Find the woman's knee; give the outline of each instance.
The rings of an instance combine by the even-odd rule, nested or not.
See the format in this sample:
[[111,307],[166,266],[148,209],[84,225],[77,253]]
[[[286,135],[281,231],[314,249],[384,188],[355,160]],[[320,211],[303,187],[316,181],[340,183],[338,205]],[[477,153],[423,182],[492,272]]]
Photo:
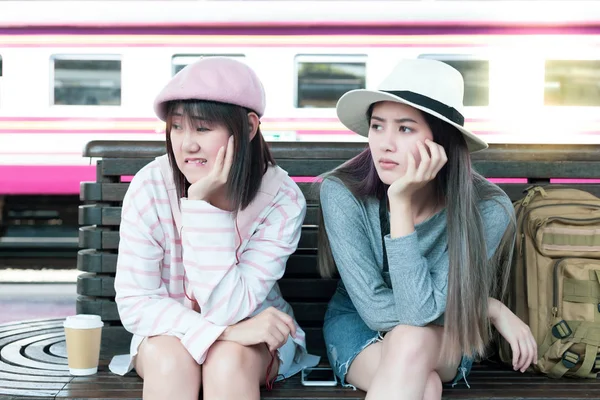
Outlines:
[[136,369],[139,375],[143,378],[152,377],[162,377],[171,379],[175,377],[191,381],[200,379],[200,367],[181,343],[178,338],[171,336],[158,336],[145,339],[139,349],[136,361]]
[[247,347],[234,342],[218,341],[213,344],[208,351],[206,359],[203,365],[204,378],[212,383],[216,381],[222,381],[224,385],[230,383],[233,376],[241,376],[250,374],[254,374],[259,355],[257,350],[251,347]]
[[440,400],[442,395],[443,387],[440,377],[437,372],[433,371],[428,376],[426,384],[424,393],[423,400]]
[[427,327],[419,327],[403,325],[399,325],[385,335],[384,340],[384,350],[382,353],[384,357],[391,357],[404,364],[414,366],[423,365],[432,369],[435,367],[439,351],[441,338],[435,328]]

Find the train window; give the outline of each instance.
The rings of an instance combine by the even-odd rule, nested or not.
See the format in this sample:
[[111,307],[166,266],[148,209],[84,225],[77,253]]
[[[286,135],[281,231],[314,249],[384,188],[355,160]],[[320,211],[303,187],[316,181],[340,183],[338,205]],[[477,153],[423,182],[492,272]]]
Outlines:
[[432,55],[426,54],[418,56],[421,58],[427,58],[441,61],[453,67],[459,71],[463,77],[464,83],[464,100],[463,102],[465,106],[489,106],[489,61],[472,56],[466,55],[456,55],[442,54]]
[[112,55],[54,55],[51,59],[53,65],[54,85],[52,104],[57,105],[86,105],[117,106],[121,104],[121,57]]
[[358,89],[364,89],[366,84],[366,55],[332,56],[310,55],[298,55],[295,60],[296,66],[296,95],[295,108],[334,108],[339,98],[349,90]]
[[544,104],[550,106],[600,106],[600,60],[546,60],[545,67]]
[[227,57],[236,59],[240,61],[244,61],[246,55],[242,54],[180,54],[172,56],[172,75],[174,75],[190,63],[194,62],[203,57],[210,57],[214,56]]

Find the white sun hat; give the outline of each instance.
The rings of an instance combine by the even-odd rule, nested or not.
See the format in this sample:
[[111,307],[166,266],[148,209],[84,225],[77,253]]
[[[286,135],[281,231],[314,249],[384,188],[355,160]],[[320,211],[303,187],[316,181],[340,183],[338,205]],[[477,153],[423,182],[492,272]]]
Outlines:
[[473,152],[486,149],[488,144],[464,127],[463,105],[464,83],[463,78],[459,71],[445,63],[429,59],[407,59],[400,62],[380,85],[377,90],[358,89],[347,92],[338,101],[336,108],[338,118],[346,127],[354,132],[366,137],[369,131],[369,122],[367,118],[367,111],[372,104],[383,101],[390,101],[406,104],[436,117],[455,127],[464,135],[469,151]]

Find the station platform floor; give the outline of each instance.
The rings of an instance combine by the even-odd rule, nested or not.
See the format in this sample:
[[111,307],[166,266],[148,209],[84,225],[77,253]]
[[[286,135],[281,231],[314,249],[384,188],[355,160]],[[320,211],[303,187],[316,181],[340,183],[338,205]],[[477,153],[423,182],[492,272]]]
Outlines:
[[5,268],[0,270],[0,323],[46,318],[60,318],[75,314],[75,305],[77,296],[76,289],[76,278],[82,272],[75,270],[28,270]]

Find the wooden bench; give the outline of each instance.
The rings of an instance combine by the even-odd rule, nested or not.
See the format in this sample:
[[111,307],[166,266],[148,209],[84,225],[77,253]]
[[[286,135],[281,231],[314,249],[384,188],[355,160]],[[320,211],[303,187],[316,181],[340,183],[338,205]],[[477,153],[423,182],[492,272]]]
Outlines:
[[[114,280],[118,246],[121,203],[128,186],[123,177],[131,176],[155,157],[164,153],[164,142],[112,142],[96,141],[88,144],[83,152],[85,156],[97,159],[97,182],[84,182],[81,186],[81,199],[84,203],[79,210],[81,249],[78,256],[78,269],[85,272],[78,280],[77,312],[99,314],[105,323],[101,353],[101,368],[97,375],[84,378],[69,377],[65,370],[64,340],[60,321],[55,320],[0,326],[0,393],[15,394],[19,391],[42,398],[112,398],[141,399],[142,380],[133,372],[124,377],[111,374],[106,367],[113,355],[127,352],[131,335],[121,325],[114,300]],[[520,198],[524,189],[534,183],[548,183],[550,178],[600,178],[600,146],[566,145],[493,145],[487,150],[473,155],[475,169],[490,178],[528,178],[522,182],[500,184],[513,200]],[[298,250],[289,260],[286,272],[280,284],[284,296],[292,305],[299,323],[306,331],[309,351],[326,359],[321,327],[327,303],[335,289],[337,279],[321,279],[316,272],[316,257],[317,193],[311,190],[311,183],[299,183],[307,199],[308,208]],[[509,399],[534,398],[571,399],[600,398],[600,382],[592,380],[575,381],[571,379],[553,380],[541,375],[517,373],[502,365],[488,361],[475,365],[468,379],[472,389],[467,389],[464,384],[444,390],[444,399]],[[273,142],[271,147],[278,164],[293,177],[316,176],[339,165],[361,151],[365,144],[353,143],[295,143]],[[330,399],[335,398],[364,399],[364,392],[341,388],[307,388],[300,385],[299,375],[277,384],[272,392],[262,391],[262,397],[272,399]],[[579,183],[574,185],[600,196],[600,184]],[[11,344],[8,359],[5,353],[6,343]],[[39,371],[46,362],[47,376]]]

